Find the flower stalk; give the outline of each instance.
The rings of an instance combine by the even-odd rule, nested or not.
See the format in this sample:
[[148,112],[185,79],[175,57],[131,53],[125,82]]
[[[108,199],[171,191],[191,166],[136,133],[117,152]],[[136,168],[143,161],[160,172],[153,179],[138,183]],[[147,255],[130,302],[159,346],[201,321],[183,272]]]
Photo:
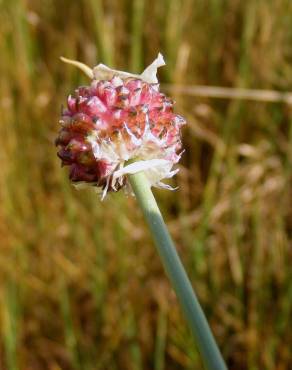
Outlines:
[[150,229],[153,238],[164,267],[173,287],[196,342],[198,348],[203,360],[203,362],[207,370],[226,370],[227,368],[211,331],[205,316],[179,257],[174,244],[169,233],[152,192],[151,187],[144,173],[140,172],[128,175],[128,179]]
[[159,53],[157,58],[139,75],[112,69],[102,63],[92,69],[82,63],[64,58],[62,60],[79,68],[92,80],[90,85],[79,87],[73,95],[68,95],[67,108],[63,110],[60,122],[61,128],[55,143],[59,148],[58,154],[63,166],[70,166],[69,177],[71,181],[79,186],[93,186],[103,199],[109,191],[118,191],[123,188],[128,192],[134,191],[151,231],[164,266],[188,321],[207,370],[227,370],[224,362],[199,303],[169,234],[151,190],[151,186],[174,190],[161,180],[173,177],[179,170],[172,167],[179,161],[182,153],[180,131],[185,122],[184,118],[174,113],[172,100],[160,92],[157,76],[157,69],[165,64],[163,56]]

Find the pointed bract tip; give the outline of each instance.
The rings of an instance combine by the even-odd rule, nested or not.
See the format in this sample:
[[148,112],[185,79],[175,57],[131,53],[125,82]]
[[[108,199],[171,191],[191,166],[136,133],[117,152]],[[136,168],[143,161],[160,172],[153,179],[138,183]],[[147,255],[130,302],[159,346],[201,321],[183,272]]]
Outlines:
[[65,63],[70,64],[78,68],[84,73],[91,79],[95,78],[94,77],[92,69],[85,64],[77,61],[66,58],[62,56],[59,59]]

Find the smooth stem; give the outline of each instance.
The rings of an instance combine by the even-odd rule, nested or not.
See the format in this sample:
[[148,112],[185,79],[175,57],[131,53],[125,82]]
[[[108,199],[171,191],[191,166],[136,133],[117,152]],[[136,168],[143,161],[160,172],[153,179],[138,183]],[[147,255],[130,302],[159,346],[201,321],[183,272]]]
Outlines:
[[226,366],[211,331],[205,316],[179,257],[173,242],[167,229],[155,199],[152,193],[149,183],[143,172],[129,175],[129,180],[138,202],[143,212],[150,229],[163,264],[169,278],[175,291],[184,313],[195,339],[206,369],[211,370],[227,370]]

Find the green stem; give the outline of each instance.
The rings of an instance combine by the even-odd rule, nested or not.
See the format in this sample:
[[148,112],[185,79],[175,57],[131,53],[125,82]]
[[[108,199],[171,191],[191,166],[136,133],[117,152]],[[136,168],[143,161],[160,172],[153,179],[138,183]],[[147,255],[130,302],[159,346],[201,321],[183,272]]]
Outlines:
[[205,365],[206,369],[211,370],[227,370],[226,366],[213,336],[205,316],[191,285],[181,261],[177,253],[176,249],[167,229],[155,199],[153,195],[148,181],[143,172],[129,175],[129,180],[138,202],[143,212],[152,234],[159,254],[162,260],[165,269],[172,284],[195,339]]

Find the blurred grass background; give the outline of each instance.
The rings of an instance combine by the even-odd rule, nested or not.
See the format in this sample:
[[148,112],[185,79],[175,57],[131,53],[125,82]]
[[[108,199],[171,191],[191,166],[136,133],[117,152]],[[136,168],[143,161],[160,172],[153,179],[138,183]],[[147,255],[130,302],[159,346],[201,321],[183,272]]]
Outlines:
[[[159,50],[165,55],[167,66],[159,71],[162,83],[192,85],[208,85],[292,91],[292,0],[78,0],[0,0],[0,14],[0,116],[0,368],[4,370],[89,370],[93,369],[160,370],[202,369],[201,362],[134,200],[119,193],[110,195],[102,204],[92,191],[76,191],[69,183],[65,169],[60,168],[53,142],[57,132],[60,106],[75,87],[88,82],[77,69],[58,62],[60,54],[92,66],[101,61],[115,68],[139,72],[153,60]],[[269,370],[287,370],[292,368],[291,342],[292,282],[291,276],[292,204],[292,107],[287,104],[202,98],[179,93],[173,96],[177,103],[176,110],[188,118],[188,126],[184,128],[184,145],[186,149],[174,184],[180,186],[177,192],[156,191],[157,197],[180,252],[230,369]]]

